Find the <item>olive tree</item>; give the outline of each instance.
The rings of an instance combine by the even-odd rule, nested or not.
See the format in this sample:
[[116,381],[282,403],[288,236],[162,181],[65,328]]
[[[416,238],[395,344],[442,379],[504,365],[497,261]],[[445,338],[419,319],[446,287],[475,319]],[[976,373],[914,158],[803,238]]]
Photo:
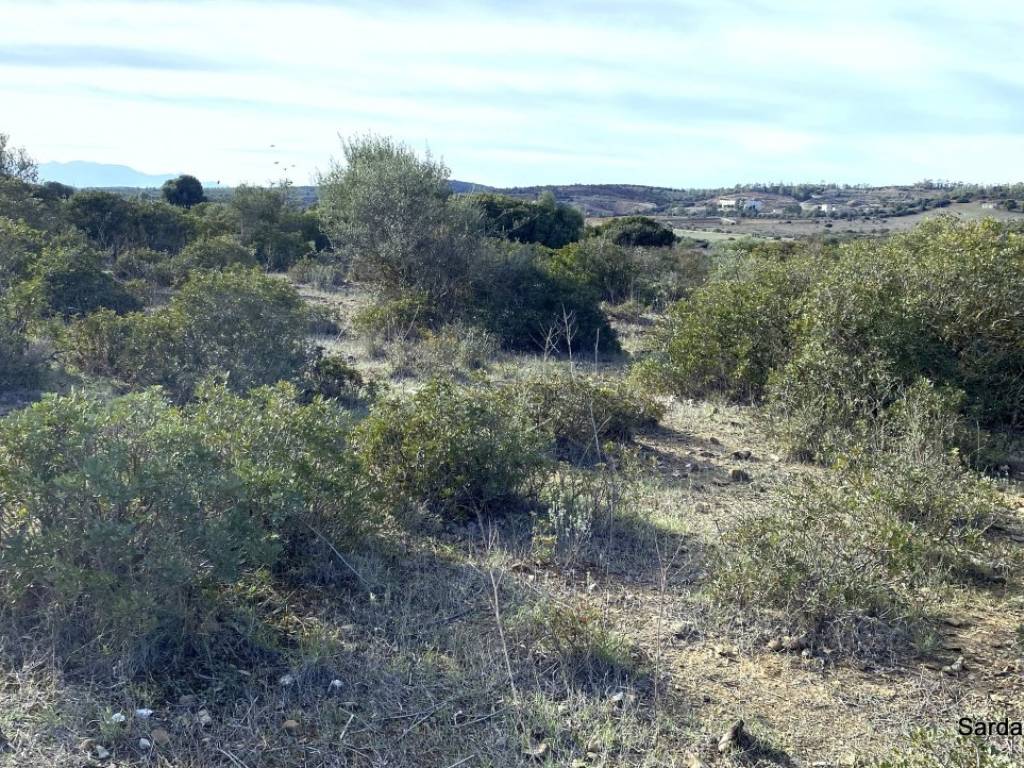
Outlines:
[[413,291],[427,294],[434,302],[451,303],[458,294],[481,243],[480,214],[475,207],[451,199],[447,166],[428,155],[422,159],[410,148],[389,138],[369,135],[343,142],[344,161],[333,163],[328,173],[320,178],[320,211],[322,226],[337,252],[347,259],[356,277],[372,283],[390,295]]
[[38,168],[36,162],[31,158],[23,147],[9,146],[10,138],[8,134],[0,133],[0,178],[8,178],[30,183],[35,183],[38,179]]

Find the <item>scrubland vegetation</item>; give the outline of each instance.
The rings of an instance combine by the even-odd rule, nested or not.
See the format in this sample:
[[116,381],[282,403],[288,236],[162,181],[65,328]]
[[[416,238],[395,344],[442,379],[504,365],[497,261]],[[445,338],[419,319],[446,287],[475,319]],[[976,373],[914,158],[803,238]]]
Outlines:
[[752,765],[1011,766],[1007,741],[955,736],[958,717],[1021,719],[1024,645],[1021,578],[1024,369],[1024,232],[1010,223],[934,220],[904,235],[839,244],[812,240],[694,248],[651,220],[635,216],[587,229],[579,212],[554,200],[451,194],[446,166],[385,138],[354,137],[321,180],[318,204],[302,210],[282,186],[238,188],[228,202],[209,202],[194,177],[167,183],[160,202],[38,184],[30,156],[0,140],[0,585],[0,765],[363,766],[647,766]]

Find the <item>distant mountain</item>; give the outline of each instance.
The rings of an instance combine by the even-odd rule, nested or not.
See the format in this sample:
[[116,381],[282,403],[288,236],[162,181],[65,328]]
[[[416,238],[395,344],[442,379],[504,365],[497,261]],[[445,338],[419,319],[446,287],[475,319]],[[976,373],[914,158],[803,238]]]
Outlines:
[[496,188],[485,185],[451,179],[453,180],[449,180],[449,185],[453,192],[457,194],[464,194],[476,192],[494,192]]
[[89,187],[122,187],[145,188],[159,187],[167,180],[173,178],[178,174],[147,174],[123,165],[107,164],[85,161],[72,161],[67,163],[55,162],[40,163],[39,168],[40,178],[46,181],[54,181],[80,188]]

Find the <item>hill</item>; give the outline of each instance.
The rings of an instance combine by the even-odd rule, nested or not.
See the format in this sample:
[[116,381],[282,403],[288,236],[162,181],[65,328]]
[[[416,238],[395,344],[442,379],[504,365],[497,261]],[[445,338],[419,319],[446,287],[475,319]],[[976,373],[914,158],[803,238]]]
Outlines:
[[168,179],[174,178],[177,174],[148,174],[124,165],[99,163],[86,161],[71,161],[66,163],[58,162],[40,163],[39,168],[40,178],[46,181],[54,181],[76,187],[129,187],[136,188],[159,187]]

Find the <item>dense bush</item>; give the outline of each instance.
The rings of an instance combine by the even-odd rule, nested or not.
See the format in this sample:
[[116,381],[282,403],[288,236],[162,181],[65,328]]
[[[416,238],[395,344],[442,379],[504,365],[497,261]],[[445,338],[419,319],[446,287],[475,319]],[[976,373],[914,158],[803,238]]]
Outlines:
[[253,250],[240,244],[234,236],[222,235],[216,237],[195,239],[191,242],[178,254],[168,261],[160,272],[161,281],[167,284],[178,284],[186,280],[190,273],[195,270],[223,269],[234,266],[256,266],[257,258]]
[[26,223],[0,218],[0,290],[6,292],[17,283],[29,277],[31,273],[31,266],[41,253],[45,243],[44,233],[30,227]]
[[719,394],[736,400],[755,401],[762,398],[770,373],[788,361],[794,341],[791,327],[799,312],[801,299],[814,278],[816,267],[811,257],[783,258],[744,257],[730,269],[694,291],[691,296],[671,307],[660,333],[657,353],[643,365],[643,372],[667,390],[680,395],[703,397]]
[[833,255],[794,245],[756,246],[671,309],[656,353],[642,369],[673,393],[702,396],[718,392],[737,400],[767,401],[774,421],[792,453],[828,461],[866,424],[897,402],[902,392],[922,379],[964,394],[962,412],[985,427],[1019,424],[1024,415],[1024,321],[1019,309],[1024,302],[1024,234],[991,220],[969,223],[939,218],[888,240],[846,243]]
[[358,472],[348,456],[349,417],[322,401],[299,406],[294,389],[284,385],[239,398],[221,386],[207,386],[194,406],[171,408],[156,390],[104,402],[79,395],[49,398],[0,421],[0,608],[5,631],[34,632],[56,643],[58,656],[71,659],[76,649],[92,646],[87,658],[117,661],[120,674],[182,670],[182,665],[208,662],[209,625],[235,609],[219,596],[222,588],[259,568],[301,573],[317,543],[308,528],[339,542],[353,542],[371,522]]
[[143,280],[156,284],[170,284],[172,271],[169,266],[170,259],[167,254],[145,248],[135,248],[121,252],[115,259],[112,268],[113,275],[121,281],[134,280]]
[[895,648],[921,638],[922,589],[989,574],[1002,561],[983,534],[998,509],[992,487],[963,470],[957,457],[944,453],[932,435],[903,435],[901,449],[883,453],[872,452],[819,478],[808,479],[780,494],[774,513],[746,518],[722,539],[715,558],[713,590],[724,602],[741,607],[787,632],[812,634],[823,644],[844,653],[867,654]]
[[605,238],[590,238],[567,246],[551,255],[550,269],[553,273],[592,289],[602,300],[615,304],[635,296],[640,271],[635,254]]
[[164,182],[161,192],[164,198],[169,204],[185,208],[189,208],[206,201],[203,187],[200,181],[191,175],[182,175]]
[[1024,415],[1024,321],[1019,309],[1024,303],[1024,236],[992,221],[964,223],[949,220],[929,222],[883,243],[845,246],[838,261],[820,277],[803,301],[799,320],[794,325],[794,355],[773,375],[768,394],[771,408],[792,452],[825,459],[843,447],[842,437],[896,402],[901,392],[920,378],[963,392],[964,413],[986,426],[1019,424]]
[[489,235],[524,243],[535,243],[557,249],[580,239],[584,230],[584,219],[582,214],[571,206],[557,203],[551,192],[545,192],[535,201],[498,194],[484,193],[469,196],[469,201],[483,212],[484,224]]
[[287,282],[240,268],[216,272],[194,272],[166,307],[149,314],[130,314],[119,318],[111,312],[96,313],[71,326],[62,344],[66,356],[85,372],[110,376],[133,386],[162,385],[179,398],[188,398],[199,381],[214,371],[226,372],[230,387],[239,391],[293,377],[308,356],[305,343],[305,311],[301,299]]
[[307,227],[308,219],[294,205],[286,186],[265,188],[242,185],[235,189],[230,204],[235,213],[238,226],[237,234],[238,242],[253,253],[257,261],[268,270],[283,271],[315,249]]
[[24,294],[31,303],[33,313],[42,316],[58,316],[67,319],[88,314],[102,308],[121,313],[139,309],[141,305],[122,285],[103,269],[102,260],[97,252],[75,243],[61,243],[46,247],[31,268],[32,277],[23,284]]
[[115,257],[123,250],[133,248],[150,248],[154,250],[173,253],[181,249],[188,240],[191,232],[189,219],[182,210],[166,203],[130,199],[115,193],[98,190],[77,191],[67,202],[64,209],[65,219],[84,233],[92,244]]
[[605,380],[592,376],[567,372],[549,373],[526,377],[508,385],[508,400],[516,404],[539,430],[550,436],[560,457],[576,460],[601,460],[606,441],[629,441],[639,429],[655,425],[663,415],[663,406],[643,393],[633,383],[622,380]]
[[495,393],[481,388],[462,387],[450,381],[435,379],[411,396],[390,398],[377,403],[357,430],[358,452],[364,469],[395,511],[419,506],[445,517],[455,518],[477,514],[493,514],[504,510],[529,488],[544,460],[546,438],[520,415],[509,409]]
[[591,235],[609,239],[617,245],[627,246],[662,247],[674,245],[678,240],[672,229],[651,218],[642,216],[628,216],[613,219],[600,225],[592,230]]
[[424,294],[408,293],[391,299],[383,298],[356,312],[352,319],[352,327],[371,350],[380,348],[383,343],[396,339],[419,338],[423,328],[441,323],[436,307],[432,306]]
[[304,388],[304,396],[308,399],[318,396],[328,400],[336,400],[347,406],[363,405],[374,398],[378,392],[374,382],[368,380],[352,365],[340,355],[325,355],[319,347],[301,372],[301,383]]
[[31,388],[38,382],[40,371],[39,363],[30,353],[30,345],[21,323],[9,315],[11,311],[0,302],[0,389]]
[[529,246],[496,247],[485,252],[477,266],[474,291],[464,310],[470,322],[482,326],[496,335],[507,349],[536,351],[591,353],[595,348],[606,353],[620,350],[617,338],[600,307],[598,295],[591,289],[570,278],[554,273],[540,256]]

